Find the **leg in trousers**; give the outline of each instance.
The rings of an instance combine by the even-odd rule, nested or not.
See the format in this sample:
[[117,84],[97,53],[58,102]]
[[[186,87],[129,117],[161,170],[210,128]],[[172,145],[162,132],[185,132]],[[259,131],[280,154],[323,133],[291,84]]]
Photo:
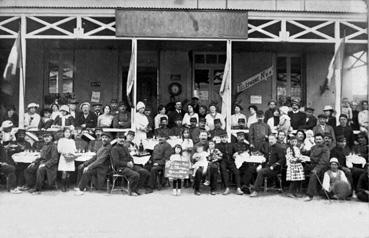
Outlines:
[[156,181],[158,174],[159,171],[163,171],[163,166],[152,166],[151,170],[150,171],[150,183],[149,181],[150,186],[152,189],[156,188]]
[[235,177],[236,187],[239,188],[240,188],[240,178],[239,171],[236,166],[234,162],[229,162],[227,166],[228,169],[233,173]]
[[262,186],[264,177],[271,177],[276,176],[277,172],[278,171],[271,170],[268,166],[267,168],[263,168],[258,171],[257,173],[257,177],[255,181],[254,187],[255,191],[260,191],[261,187]]
[[361,191],[356,194],[358,199],[361,201],[366,202],[368,202],[369,200],[369,196],[365,191]]
[[210,188],[211,192],[215,192],[217,190],[218,170],[218,165],[216,164],[217,165],[213,165],[209,167],[208,168],[210,175]]
[[87,170],[87,172],[82,173],[80,181],[78,186],[81,191],[84,191],[87,186],[87,185],[91,180],[92,176],[96,174],[96,169],[91,169]]
[[4,173],[7,178],[7,190],[10,191],[10,190],[15,188],[16,186],[16,177],[15,172],[16,170],[14,166],[13,165],[5,164],[0,166],[0,172]]
[[36,179],[36,175],[38,167],[38,165],[32,165],[32,164],[28,166],[24,171],[25,183],[28,188],[31,188],[35,186]]
[[135,165],[133,168],[134,171],[138,172],[140,177],[139,178],[139,185],[138,183],[139,188],[148,188],[149,186],[150,172],[147,170],[139,166]]
[[37,171],[36,182],[36,189],[37,191],[41,191],[45,178],[47,171],[47,169],[44,165],[43,167],[39,167]]
[[101,190],[105,190],[105,186],[104,186],[108,170],[109,170],[109,167],[107,166],[99,166],[97,167],[96,168],[96,189]]
[[225,161],[222,161],[220,164],[220,170],[222,178],[223,183],[226,189],[227,188],[229,187],[229,176],[227,168],[227,165]]
[[139,173],[130,168],[127,167],[123,169],[121,173],[123,175],[127,178],[130,183],[130,187],[132,193],[133,192],[137,193],[138,189],[138,185],[140,177]]
[[248,187],[249,187],[252,179],[256,173],[256,166],[253,164],[247,163],[245,167],[245,162],[244,165],[242,167],[243,172],[242,170],[243,175],[242,175],[241,179],[243,186]]
[[199,167],[196,172],[194,178],[194,188],[195,192],[200,192],[200,186],[203,176],[203,167]]

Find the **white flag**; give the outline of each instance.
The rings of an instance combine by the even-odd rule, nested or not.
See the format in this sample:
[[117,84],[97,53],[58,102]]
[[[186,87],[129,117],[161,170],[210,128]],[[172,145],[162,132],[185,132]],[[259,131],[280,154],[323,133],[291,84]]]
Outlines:
[[228,134],[229,135],[230,135],[231,129],[231,112],[232,108],[231,107],[231,92],[232,94],[231,85],[231,56],[232,58],[231,50],[232,52],[231,44],[232,44],[230,40],[228,40],[227,43],[227,49],[225,69],[224,70],[222,82],[219,93],[222,99],[222,105],[221,112],[223,116],[226,120],[226,130]]
[[19,66],[21,50],[20,43],[20,33],[19,31],[16,39],[13,45],[8,58],[8,61],[3,74],[3,78],[6,80],[8,80],[10,79],[10,75],[14,75],[13,76],[16,74],[16,70]]
[[127,80],[127,86],[126,88],[127,96],[128,98],[131,92],[135,81],[137,76],[136,71],[137,45],[137,41],[138,40],[134,39],[132,41],[132,49],[130,63]]
[[343,61],[344,57],[345,43],[345,38],[342,38],[339,45],[335,50],[334,55],[331,60],[329,65],[327,77],[328,85],[330,85],[336,69],[342,69]]

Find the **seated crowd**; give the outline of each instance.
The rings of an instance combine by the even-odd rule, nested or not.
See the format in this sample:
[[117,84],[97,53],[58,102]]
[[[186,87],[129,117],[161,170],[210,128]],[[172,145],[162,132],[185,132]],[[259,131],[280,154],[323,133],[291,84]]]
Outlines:
[[[301,109],[298,102],[292,102],[291,107],[283,106],[277,109],[275,101],[269,101],[269,107],[264,113],[254,105],[249,106],[250,117],[245,116],[240,105],[234,105],[234,113],[231,118],[232,133],[226,131],[226,120],[213,104],[208,107],[198,104],[198,99],[194,98],[183,110],[181,101],[174,102],[173,108],[160,105],[156,117],[151,116],[151,110],[142,102],[138,102],[135,108],[133,130],[129,130],[131,126],[131,113],[127,104],[112,100],[111,105],[94,104],[92,110],[89,102],[80,103],[72,99],[67,106],[54,104],[49,108],[44,108],[39,116],[37,112],[39,106],[35,103],[29,103],[24,119],[25,129],[16,129],[18,121],[14,106],[10,106],[1,124],[0,149],[0,178],[5,178],[7,189],[14,194],[27,190],[36,194],[47,188],[54,189],[60,185],[63,191],[67,191],[71,182],[75,184],[76,194],[82,195],[90,187],[102,190],[114,171],[123,176],[129,182],[129,195],[138,196],[143,188],[146,194],[165,186],[171,181],[174,195],[180,195],[182,186],[187,187],[192,186],[195,195],[200,195],[204,186],[209,186],[210,194],[216,195],[220,179],[224,188],[223,195],[230,194],[233,186],[237,195],[248,194],[255,198],[266,186],[288,187],[287,197],[300,197],[306,188],[306,200],[309,201],[319,194],[329,199],[348,199],[355,195],[360,201],[368,201],[368,109],[368,102],[363,100],[361,112],[344,104],[337,126],[332,106],[325,106],[321,114],[315,117],[313,108]],[[153,137],[156,141],[154,148],[145,152],[151,155],[149,161],[143,165],[135,163],[133,156],[143,152],[143,141]],[[12,159],[12,155],[24,151],[40,151],[40,157],[30,164],[18,163]],[[94,157],[84,162],[76,162],[77,154],[94,151]],[[263,156],[266,160],[262,162],[255,161],[238,163],[238,158],[242,157]],[[37,137],[32,140],[26,139],[29,131],[37,131]],[[104,128],[128,129],[113,134]],[[364,159],[359,164],[350,160],[354,155]],[[172,146],[168,141],[175,139],[180,142]]]

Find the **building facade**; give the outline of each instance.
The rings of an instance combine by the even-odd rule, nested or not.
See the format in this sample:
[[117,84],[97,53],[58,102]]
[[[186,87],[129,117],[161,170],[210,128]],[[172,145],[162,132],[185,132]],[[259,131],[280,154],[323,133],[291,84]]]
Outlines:
[[[109,103],[111,99],[125,100],[127,77],[130,63],[132,39],[137,40],[137,89],[134,101],[143,101],[156,112],[157,106],[178,99],[185,100],[197,95],[201,103],[207,105],[212,102],[220,104],[219,91],[226,60],[227,40],[232,42],[232,103],[237,103],[246,108],[252,104],[266,110],[268,100],[275,99],[281,105],[295,99],[301,101],[302,105],[315,108],[318,112],[327,104],[335,106],[342,97],[359,101],[367,98],[367,60],[368,42],[366,1],[312,0],[227,0],[100,1],[94,0],[86,1],[40,1],[34,0],[24,1],[6,0],[0,2],[0,68],[4,69],[12,45],[20,28],[23,57],[22,61],[25,78],[24,103],[36,102],[42,105],[50,104],[55,98],[76,97],[79,102],[97,100],[103,104]],[[342,38],[345,38],[345,55],[340,86],[336,85],[336,80],[326,80],[331,59]],[[10,89],[1,95],[3,104],[19,104],[19,81],[17,76],[10,82],[2,82],[2,88]]]

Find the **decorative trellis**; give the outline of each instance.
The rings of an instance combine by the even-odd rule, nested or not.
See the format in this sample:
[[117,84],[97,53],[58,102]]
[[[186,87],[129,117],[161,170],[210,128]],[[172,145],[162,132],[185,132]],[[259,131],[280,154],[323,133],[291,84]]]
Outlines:
[[[363,44],[367,42],[367,22],[356,20],[317,19],[301,18],[293,19],[292,17],[286,18],[264,18],[260,17],[256,18],[250,17],[248,24],[249,29],[248,34],[248,38],[240,41],[273,42],[289,42],[312,43],[334,43],[342,37],[346,37],[346,43],[356,43]],[[122,39],[115,36],[116,27],[114,16],[96,16],[78,15],[68,16],[64,14],[59,16],[47,16],[25,15],[26,32],[25,39]],[[0,16],[0,38],[12,38],[16,37],[20,22],[20,16]]]

